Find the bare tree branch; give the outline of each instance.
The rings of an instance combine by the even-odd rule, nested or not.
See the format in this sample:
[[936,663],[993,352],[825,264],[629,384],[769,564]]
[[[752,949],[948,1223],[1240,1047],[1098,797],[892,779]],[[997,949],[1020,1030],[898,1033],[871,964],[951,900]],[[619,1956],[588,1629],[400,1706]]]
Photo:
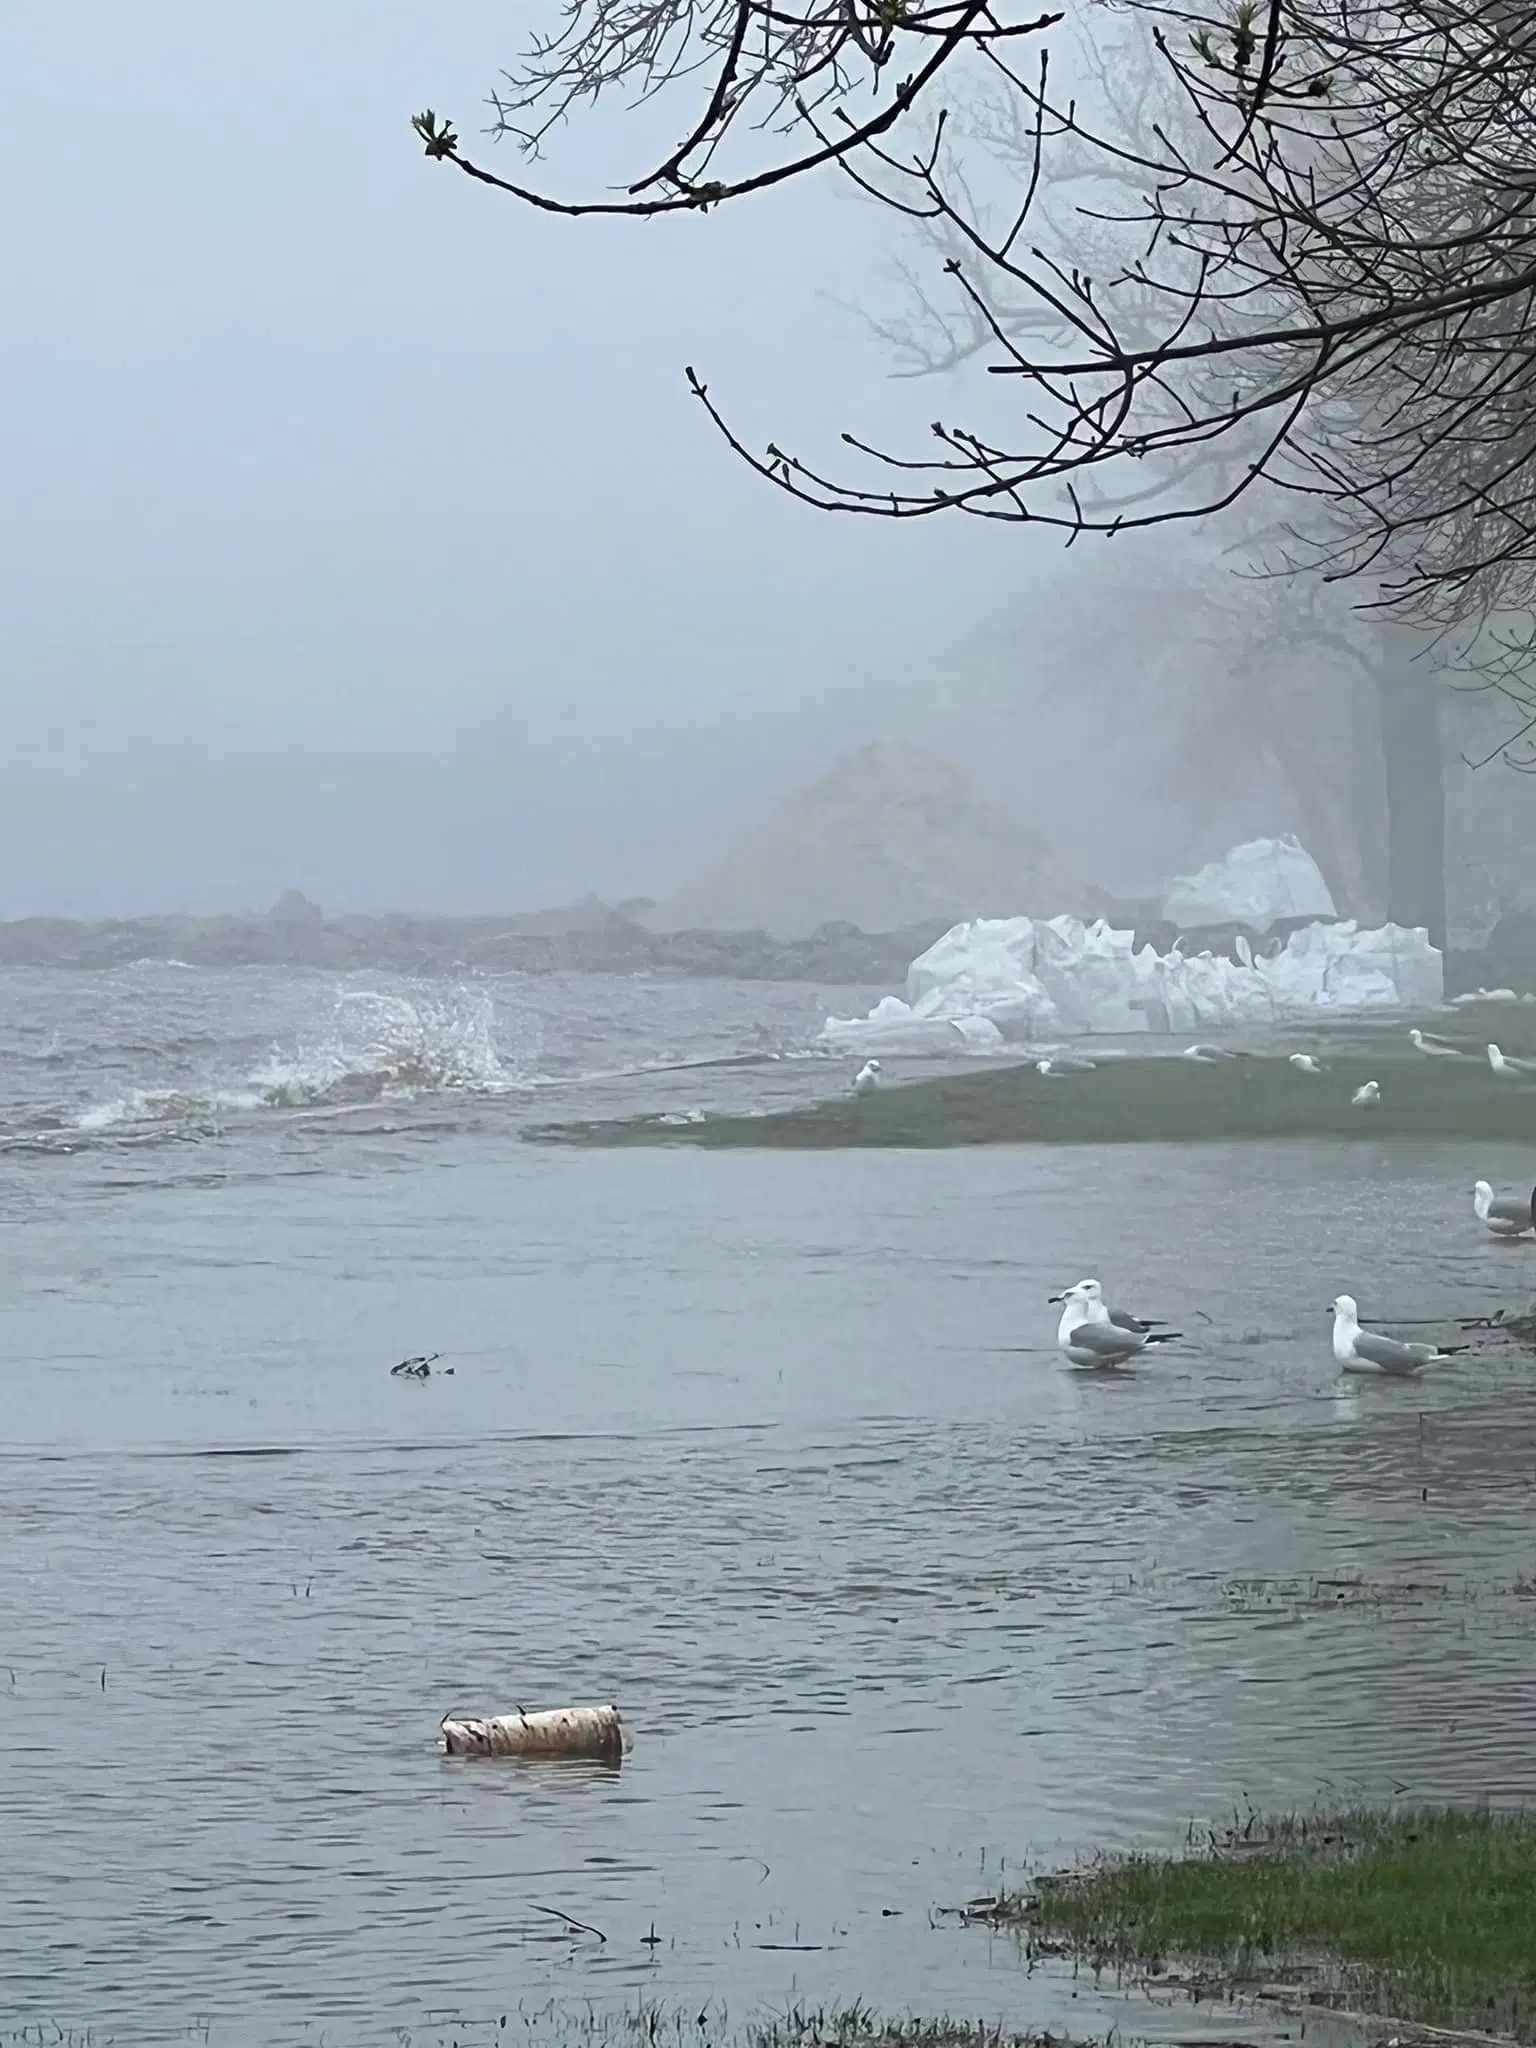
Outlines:
[[[535,154],[552,124],[617,87],[643,99],[700,74],[703,103],[665,159],[611,200],[559,200],[469,160],[449,124],[418,116],[424,146],[472,178],[550,212],[646,215],[715,206],[832,166],[924,229],[957,313],[924,285],[916,359],[988,372],[963,401],[972,418],[933,422],[926,452],[843,435],[847,470],[749,445],[692,369],[689,383],[729,447],[778,488],[824,510],[906,520],[957,511],[1084,538],[1220,512],[1260,487],[1292,505],[1297,562],[1330,577],[1372,577],[1381,604],[1431,629],[1536,605],[1536,17],[1510,0],[1141,0],[1085,18],[1090,37],[1132,52],[1129,74],[1096,97],[1093,117],[1014,50],[1060,17],[1012,14],[1003,0],[811,0],[798,11],[757,0],[570,0],[565,28],[536,50],[495,101],[498,129]],[[947,143],[939,93],[961,57],[987,80],[994,137],[1012,137],[1000,181],[979,189],[965,151]],[[780,159],[723,175],[725,150],[770,128],[788,139]]]

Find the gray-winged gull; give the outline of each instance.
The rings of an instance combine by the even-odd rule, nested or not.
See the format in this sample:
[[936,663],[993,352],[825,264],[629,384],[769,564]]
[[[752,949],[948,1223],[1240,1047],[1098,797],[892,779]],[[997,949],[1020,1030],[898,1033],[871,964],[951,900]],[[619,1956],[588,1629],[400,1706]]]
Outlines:
[[1111,1312],[1104,1303],[1098,1280],[1085,1280],[1050,1300],[1063,1304],[1056,1341],[1071,1364],[1083,1367],[1111,1367],[1123,1364],[1150,1345],[1174,1341],[1181,1332],[1151,1329],[1144,1321],[1121,1311]]
[[1357,1303],[1351,1295],[1342,1294],[1332,1303],[1333,1325],[1332,1343],[1335,1359],[1345,1372],[1403,1377],[1412,1376],[1427,1365],[1466,1350],[1467,1346],[1440,1347],[1422,1342],[1405,1342],[1360,1328]]
[[1536,1228],[1536,1190],[1527,1198],[1496,1197],[1490,1184],[1483,1179],[1474,1184],[1474,1213],[1495,1237],[1514,1238]]
[[[1126,1311],[1104,1306],[1102,1283],[1096,1278],[1086,1278],[1075,1284],[1074,1291],[1090,1303],[1102,1306],[1109,1322],[1119,1328],[1128,1332],[1146,1334],[1169,1327],[1164,1319],[1138,1317]],[[1048,1305],[1060,1305],[1068,1300],[1068,1290],[1048,1298]]]
[[1427,1034],[1415,1026],[1408,1033],[1410,1041],[1418,1051],[1430,1057],[1460,1059],[1470,1056],[1461,1048],[1432,1034]]
[[1505,1056],[1496,1043],[1488,1042],[1486,1049],[1488,1063],[1494,1074],[1502,1079],[1525,1080],[1536,1074],[1536,1062]]
[[854,1078],[851,1091],[857,1096],[872,1094],[880,1084],[881,1074],[881,1066],[878,1059],[870,1059],[860,1069]]
[[1313,1056],[1302,1052],[1290,1054],[1288,1062],[1296,1071],[1309,1076],[1321,1076],[1328,1073],[1329,1069]]
[[1381,1101],[1381,1090],[1378,1082],[1371,1079],[1355,1090],[1351,1097],[1351,1106],[1363,1108],[1373,1108],[1379,1106]]

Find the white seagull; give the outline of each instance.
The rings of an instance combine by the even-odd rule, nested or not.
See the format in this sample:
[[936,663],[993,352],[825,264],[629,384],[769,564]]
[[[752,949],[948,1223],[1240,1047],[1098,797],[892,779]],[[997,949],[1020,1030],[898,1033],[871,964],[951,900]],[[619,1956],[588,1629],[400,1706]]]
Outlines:
[[1095,1070],[1095,1062],[1079,1055],[1067,1054],[1058,1054],[1039,1059],[1035,1063],[1036,1072],[1045,1077],[1056,1077],[1087,1072]]
[[1058,1345],[1071,1364],[1082,1367],[1099,1368],[1120,1366],[1150,1345],[1173,1341],[1182,1334],[1175,1331],[1153,1330],[1147,1322],[1121,1311],[1111,1312],[1104,1303],[1101,1284],[1095,1279],[1083,1280],[1050,1301],[1063,1306],[1057,1333]]
[[1374,1080],[1370,1080],[1354,1091],[1351,1097],[1351,1105],[1360,1108],[1374,1108],[1379,1106],[1382,1098],[1379,1083]]
[[1233,1052],[1205,1043],[1195,1043],[1186,1048],[1179,1057],[1192,1062],[1212,1064],[1235,1059],[1237,1055]]
[[1520,1236],[1536,1227],[1536,1189],[1529,1199],[1495,1197],[1491,1185],[1483,1179],[1474,1184],[1474,1213],[1493,1236],[1507,1239]]
[[1333,1325],[1332,1344],[1335,1360],[1348,1373],[1404,1377],[1416,1374],[1424,1365],[1444,1360],[1470,1347],[1464,1346],[1439,1347],[1421,1342],[1404,1342],[1360,1328],[1356,1299],[1343,1293],[1332,1302]]
[[1469,1056],[1460,1048],[1440,1038],[1429,1036],[1415,1026],[1408,1033],[1410,1041],[1420,1053],[1436,1058],[1462,1059]]
[[[1086,1278],[1076,1284],[1071,1292],[1081,1296],[1092,1308],[1095,1320],[1106,1319],[1121,1330],[1145,1335],[1168,1327],[1163,1319],[1138,1317],[1126,1311],[1109,1308],[1104,1305],[1102,1283],[1096,1278]],[[1048,1298],[1048,1305],[1060,1305],[1068,1300],[1068,1291]],[[1099,1308],[1103,1308],[1103,1318],[1098,1315]]]
[[854,1078],[852,1085],[852,1091],[855,1096],[865,1096],[873,1093],[881,1083],[881,1067],[878,1059],[870,1059],[863,1065]]
[[1288,1063],[1300,1073],[1310,1076],[1323,1076],[1330,1070],[1313,1056],[1306,1053],[1297,1052],[1290,1055]]
[[1490,1041],[1486,1048],[1488,1063],[1494,1074],[1502,1079],[1523,1080],[1536,1073],[1536,1062],[1505,1056],[1497,1044]]

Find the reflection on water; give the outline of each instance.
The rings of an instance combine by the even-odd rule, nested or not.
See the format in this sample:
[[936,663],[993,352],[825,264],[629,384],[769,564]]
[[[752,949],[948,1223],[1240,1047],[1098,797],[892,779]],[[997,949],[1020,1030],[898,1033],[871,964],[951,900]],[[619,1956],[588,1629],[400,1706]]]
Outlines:
[[[1467,1191],[1478,1172],[1518,1181],[1525,1165],[1451,1147],[1219,1147],[951,1154],[554,1154],[517,1145],[508,1126],[443,1128],[431,1105],[306,1157],[163,1147],[142,1174],[32,1154],[0,1162],[0,1558],[0,2024],[52,2020],[126,2043],[169,2042],[205,2020],[215,2043],[492,2040],[500,2014],[623,2014],[641,2003],[736,2020],[802,2003],[971,2012],[1079,2032],[1138,2023],[1091,1984],[1025,1968],[1013,1943],[934,1914],[1024,1866],[1101,1845],[1177,1842],[1190,1816],[1331,1797],[1532,1797],[1526,1704],[1536,1623],[1536,1361],[1495,1349],[1423,1382],[1335,1385],[1325,1305],[1347,1285],[1372,1321],[1472,1311],[1521,1292],[1536,1251],[1496,1245],[1473,1225]],[[442,1714],[612,1698],[637,1733],[622,1771],[450,1762],[436,1748]],[[1061,1370],[1045,1296],[1087,1271],[1189,1337],[1134,1374],[1094,1378]],[[392,1362],[441,1349],[455,1376],[391,1380]],[[1198,2030],[1187,2012],[1146,2026],[1183,2038]]]

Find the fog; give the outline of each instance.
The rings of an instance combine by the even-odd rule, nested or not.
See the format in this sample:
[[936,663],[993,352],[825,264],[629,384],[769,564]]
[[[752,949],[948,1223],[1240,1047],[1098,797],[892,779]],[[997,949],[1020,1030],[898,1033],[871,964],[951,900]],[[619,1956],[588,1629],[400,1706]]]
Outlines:
[[[895,264],[918,255],[894,219],[833,178],[652,224],[546,218],[424,159],[408,116],[427,104],[452,116],[483,157],[484,97],[533,24],[501,9],[280,1],[237,18],[166,0],[133,11],[68,0],[6,15],[0,53],[11,88],[3,167],[5,490],[0,518],[0,632],[6,743],[0,754],[0,916],[262,908],[293,885],[335,909],[490,910],[668,892],[794,787],[866,740],[911,738],[943,749],[1047,835],[1070,869],[1126,890],[1254,832],[1308,822],[1238,705],[1222,749],[1209,714],[1247,659],[1242,646],[1186,638],[1187,602],[1151,612],[1147,594],[1221,573],[1216,547],[1194,538],[1083,543],[943,517],[913,525],[817,515],[752,476],[723,445],[683,382],[693,362],[747,439],[835,462],[840,429],[910,447],[932,415],[966,408],[950,381],[904,382],[860,309],[891,310]],[[557,136],[544,183],[589,194],[621,180],[672,122],[613,104]],[[1096,803],[1073,775],[1093,753]]]
[[[5,491],[0,561],[7,738],[0,775],[0,913],[245,907],[294,882],[335,905],[476,908],[664,888],[737,818],[852,742],[922,721],[929,684],[956,674],[1005,581],[1014,601],[1031,568],[1014,535],[824,520],[779,498],[732,461],[685,390],[683,363],[698,362],[752,430],[820,446],[845,420],[902,419],[911,388],[886,384],[879,346],[845,306],[890,258],[889,224],[833,185],[653,228],[544,220],[424,160],[407,119],[423,103],[450,109],[473,135],[484,95],[528,24],[502,8],[274,3],[236,16],[165,0],[131,11],[67,0],[8,13],[0,34],[11,111],[5,131]],[[594,148],[623,138],[603,119],[563,140],[550,175],[604,178]]]

